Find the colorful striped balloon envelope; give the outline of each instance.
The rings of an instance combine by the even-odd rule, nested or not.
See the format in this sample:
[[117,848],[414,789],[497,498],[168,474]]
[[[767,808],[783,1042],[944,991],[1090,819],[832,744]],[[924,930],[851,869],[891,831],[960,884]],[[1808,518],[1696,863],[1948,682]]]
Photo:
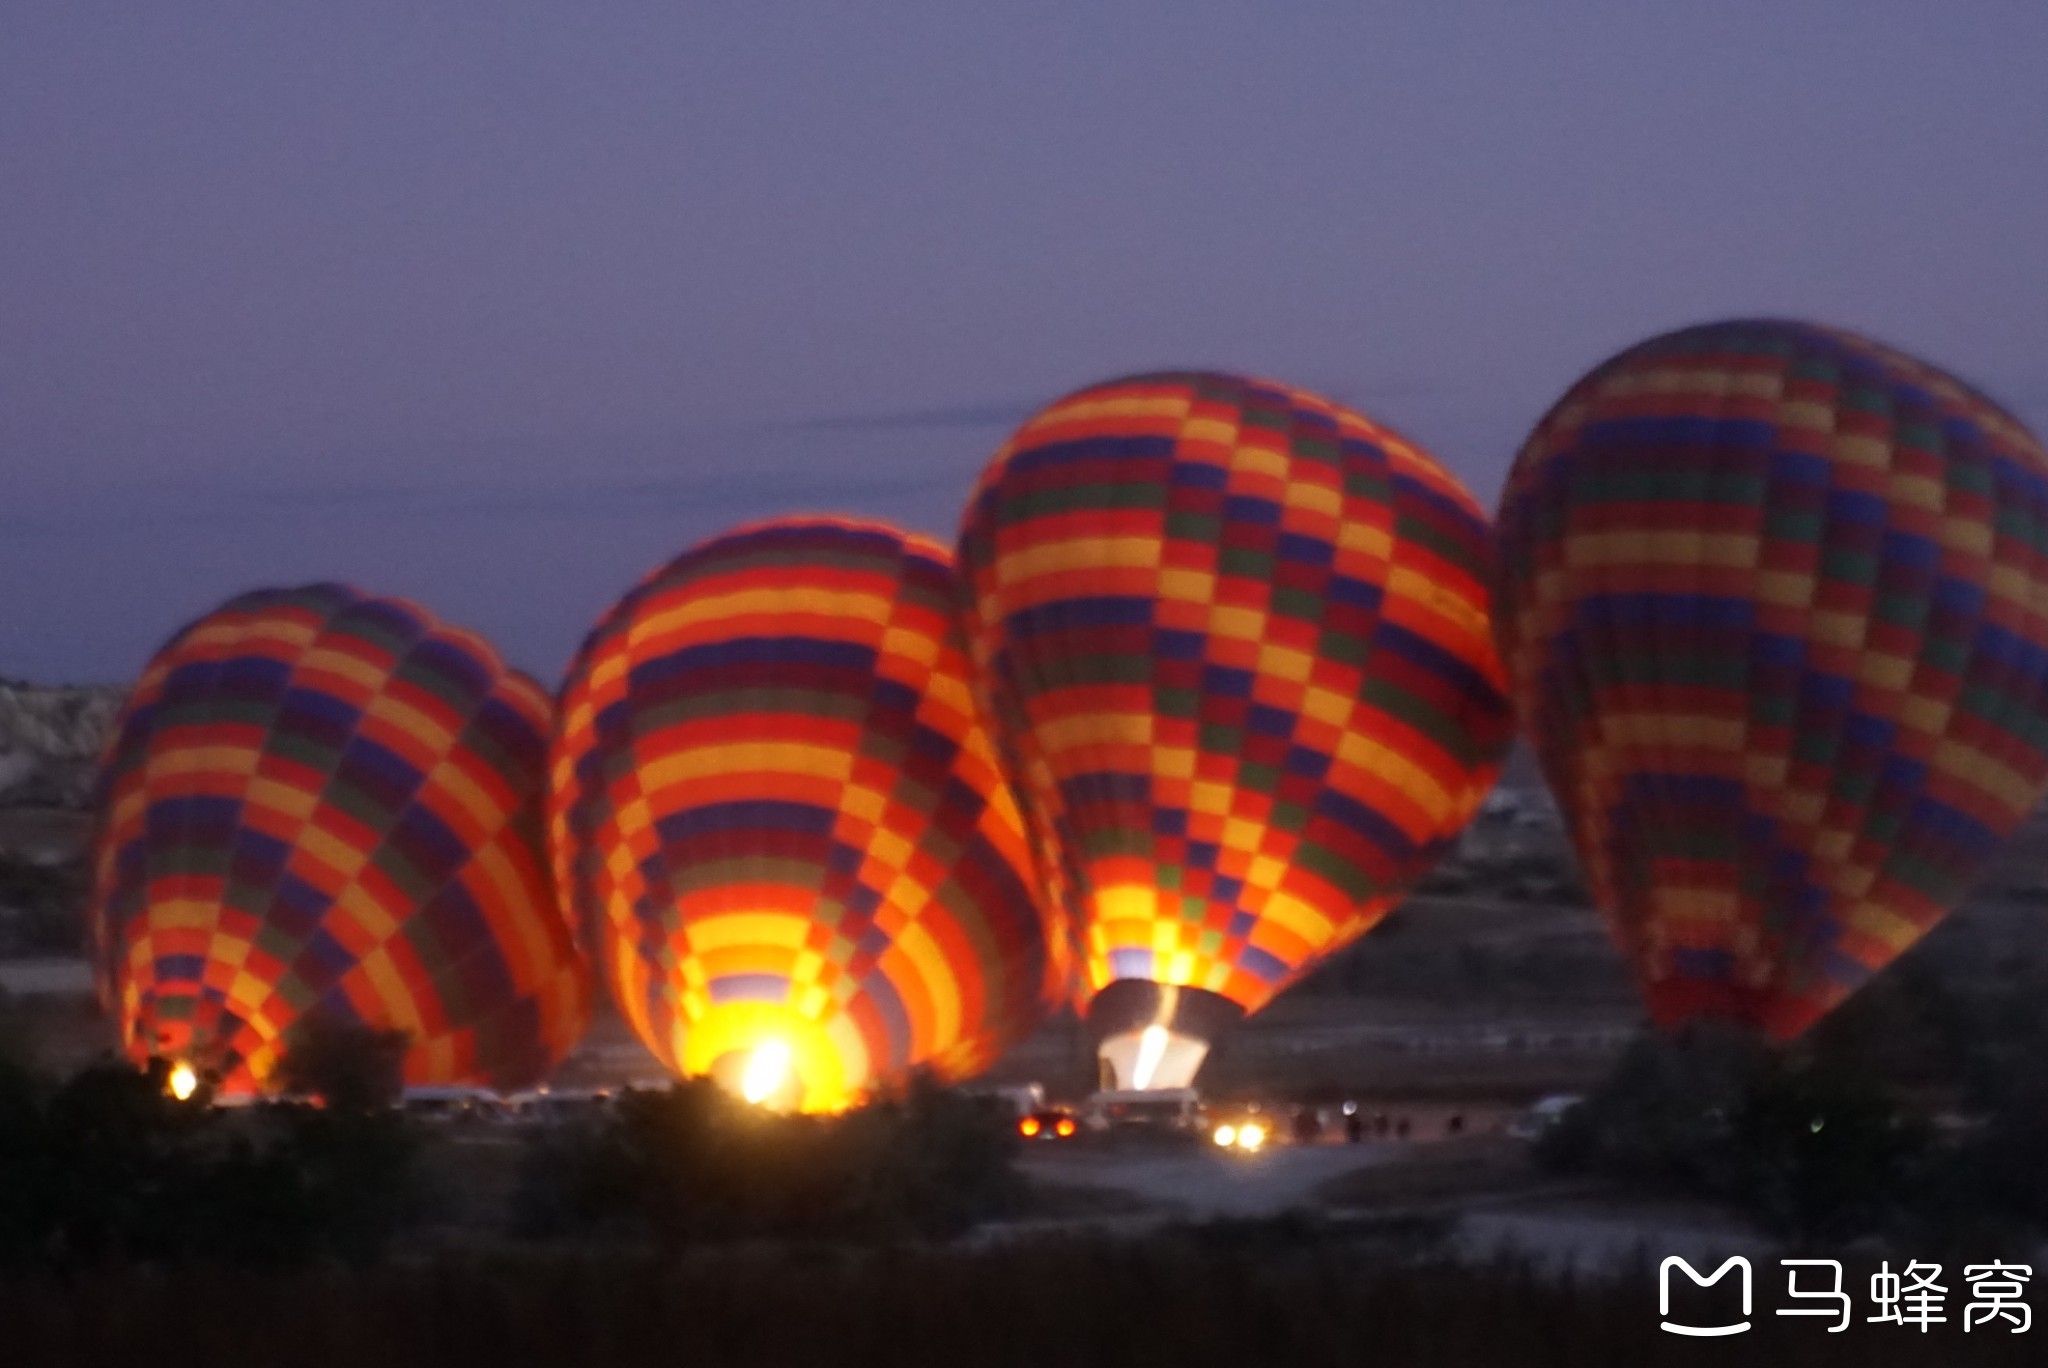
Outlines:
[[1849,333],[1789,322],[1737,321],[1681,330],[1622,352],[1580,380],[1535,428],[1513,468],[1500,511],[1500,640],[1526,726],[1573,833],[1590,887],[1642,983],[1654,1019],[1669,1027],[1703,1015],[1736,1019],[1781,1040],[1795,1037],[1916,940],[1951,907],[2048,787],[2048,466],[2037,441],[1992,401],[1931,366]]
[[131,1057],[165,1056],[215,1071],[227,1093],[262,1089],[302,1023],[359,1024],[409,1033],[405,1082],[518,1087],[538,1081],[575,1045],[588,1021],[591,984],[571,927],[552,896],[540,836],[550,702],[537,683],[506,667],[489,643],[406,602],[323,584],[245,594],[180,631],[151,661],[126,703],[100,772],[92,928],[99,986]]
[[696,547],[649,576],[607,614],[570,667],[553,765],[551,819],[556,866],[619,1005],[647,1045],[675,1072],[720,1077],[753,1100],[833,1111],[924,1066],[947,1080],[975,1074],[1038,1022],[1064,982],[1063,940],[1042,919],[1022,822],[970,693],[949,555],[938,544],[874,523],[804,517],[751,526]]
[[1083,1003],[1124,981],[1201,991],[1253,1012],[1329,952],[1367,931],[1446,849],[1491,787],[1511,731],[1488,620],[1489,526],[1471,496],[1426,452],[1375,422],[1300,389],[1225,374],[1142,375],[1080,391],[1032,417],[994,458],[972,499],[960,539],[960,563],[971,594],[968,637],[1015,770],[1046,873],[1079,928]]

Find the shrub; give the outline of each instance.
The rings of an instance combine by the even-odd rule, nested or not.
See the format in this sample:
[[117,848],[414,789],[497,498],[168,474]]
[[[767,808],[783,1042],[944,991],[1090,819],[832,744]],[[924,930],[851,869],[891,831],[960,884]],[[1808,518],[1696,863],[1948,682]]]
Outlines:
[[399,1101],[403,1088],[403,1060],[410,1042],[406,1032],[395,1030],[382,1030],[354,1023],[335,1022],[315,1015],[300,1024],[279,1064],[276,1081],[284,1092],[318,1099],[332,1112],[362,1115],[384,1110]]
[[1742,1210],[1771,1232],[1801,1243],[1852,1239],[1887,1227],[1921,1200],[1935,1158],[1931,1133],[1875,1083],[1838,1061],[1782,1050],[1743,1032],[1708,1024],[1668,1037],[1649,1033],[1633,1043],[1606,1082],[1538,1143],[1538,1160],[1555,1169],[1608,1175],[1644,1188],[1723,1202]]
[[664,1092],[627,1092],[607,1117],[544,1132],[534,1141],[524,1164],[517,1203],[521,1228],[533,1234],[636,1228],[668,1245],[769,1236],[829,1238],[948,1235],[1014,1207],[1021,1188],[1011,1165],[1015,1140],[1002,1115],[920,1078],[904,1091],[839,1116],[780,1115],[742,1103],[706,1079],[679,1082]]
[[72,1269],[108,1264],[202,1260],[255,1267],[295,1262],[328,1254],[363,1263],[375,1257],[406,1216],[411,1140],[394,1115],[331,1113],[304,1106],[231,1114],[168,1097],[162,1062],[142,1071],[117,1062],[93,1066],[57,1085],[0,1061],[0,1265]]

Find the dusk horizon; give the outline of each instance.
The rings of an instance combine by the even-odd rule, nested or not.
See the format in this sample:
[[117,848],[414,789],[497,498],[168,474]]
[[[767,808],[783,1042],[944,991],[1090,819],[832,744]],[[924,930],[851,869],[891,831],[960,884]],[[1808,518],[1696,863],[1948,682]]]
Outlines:
[[1859,331],[1953,371],[2048,433],[2048,246],[2031,227],[2048,215],[2048,89],[2035,76],[2048,16],[1999,5],[1737,5],[1700,15],[1585,2],[1537,14],[1473,3],[1412,15],[1319,4],[1278,25],[1236,7],[910,7],[869,23],[810,5],[718,18],[633,3],[589,24],[525,3],[478,15],[377,4],[319,17],[200,5],[171,16],[41,5],[10,17],[0,55],[0,171],[22,192],[0,278],[0,457],[11,491],[0,516],[0,674],[45,682],[125,682],[178,626],[244,589],[333,579],[416,600],[552,684],[596,617],[643,573],[730,525],[795,511],[872,515],[951,541],[975,476],[1021,419],[1075,388],[1129,373],[1207,367],[1313,389],[1395,428],[1433,452],[1490,511],[1521,438],[1574,378],[1636,340],[1714,318],[1788,316]]

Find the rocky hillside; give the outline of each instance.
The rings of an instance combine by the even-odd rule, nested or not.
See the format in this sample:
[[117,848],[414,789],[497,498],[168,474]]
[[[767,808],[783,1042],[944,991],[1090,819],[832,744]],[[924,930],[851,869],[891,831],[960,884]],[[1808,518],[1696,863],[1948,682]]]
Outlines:
[[89,800],[93,768],[122,700],[123,690],[112,687],[44,687],[0,679],[0,808],[41,807],[83,811]]
[[0,956],[67,954],[77,952],[87,880],[86,853],[90,826],[89,805],[94,767],[124,693],[118,688],[41,687],[0,679]]

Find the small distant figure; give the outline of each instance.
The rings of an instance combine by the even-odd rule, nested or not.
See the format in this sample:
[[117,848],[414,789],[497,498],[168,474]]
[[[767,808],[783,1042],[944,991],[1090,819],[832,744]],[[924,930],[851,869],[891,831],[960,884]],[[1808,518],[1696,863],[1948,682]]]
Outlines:
[[1297,1107],[1294,1119],[1294,1131],[1296,1143],[1306,1145],[1315,1143],[1320,1139],[1321,1125],[1317,1109],[1311,1106]]
[[1454,1136],[1461,1134],[1464,1128],[1465,1120],[1462,1113],[1453,1113],[1447,1123],[1447,1133]]
[[1395,1134],[1397,1139],[1404,1140],[1409,1138],[1411,1131],[1411,1123],[1409,1118],[1405,1115],[1398,1118],[1395,1124]]
[[1345,1134],[1348,1143],[1357,1144],[1362,1142],[1365,1132],[1365,1124],[1364,1119],[1356,1110],[1346,1114],[1345,1123]]

